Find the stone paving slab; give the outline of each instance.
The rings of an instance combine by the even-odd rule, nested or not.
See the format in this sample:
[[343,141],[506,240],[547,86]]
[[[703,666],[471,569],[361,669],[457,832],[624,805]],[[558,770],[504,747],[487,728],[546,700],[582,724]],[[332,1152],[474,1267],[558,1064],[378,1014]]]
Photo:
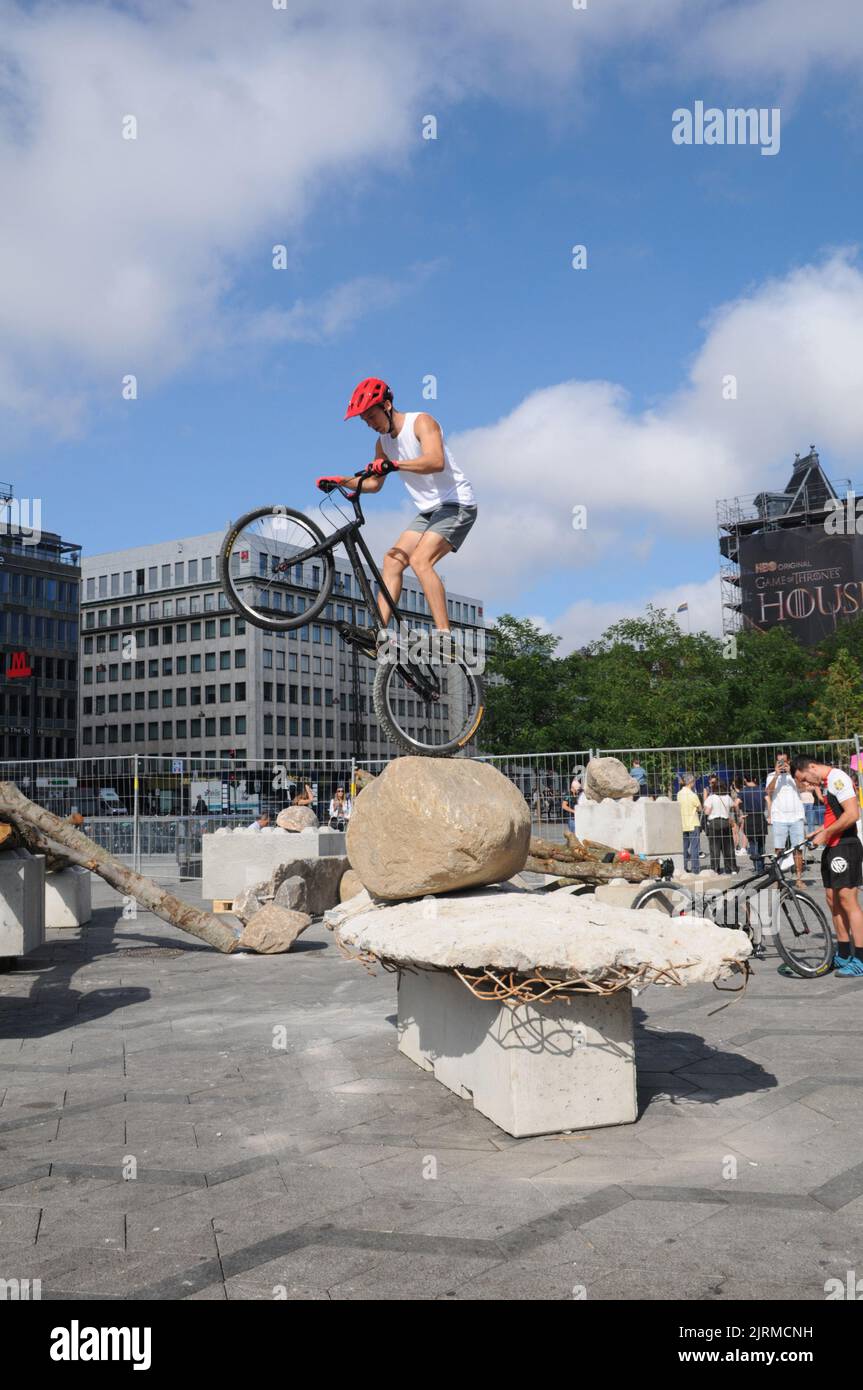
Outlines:
[[[22,968],[0,976],[0,1277],[42,1278],[44,1298],[287,1299],[809,1299],[823,1297],[824,1280],[863,1267],[863,1058],[854,1045],[863,1032],[860,987],[852,980],[785,981],[773,959],[757,964],[747,991],[726,1008],[714,989],[646,990],[635,1001],[640,1117],[634,1126],[515,1141],[396,1052],[394,978],[344,961],[320,923],[308,930],[298,951],[279,957],[219,956],[147,914],[123,921],[118,896],[97,882],[92,923],[79,932],[56,934]],[[181,884],[180,896],[199,903],[199,887]]]

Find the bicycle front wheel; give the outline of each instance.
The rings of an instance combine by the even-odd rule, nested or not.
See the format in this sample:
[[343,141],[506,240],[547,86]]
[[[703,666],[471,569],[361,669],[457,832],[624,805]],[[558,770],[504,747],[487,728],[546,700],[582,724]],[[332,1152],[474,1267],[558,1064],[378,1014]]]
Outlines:
[[373,702],[377,717],[393,742],[407,753],[425,756],[446,756],[462,751],[475,736],[484,714],[483,682],[462,659],[440,664],[425,663],[392,663],[379,659],[373,690]]
[[221,582],[228,602],[234,611],[255,626],[271,632],[283,632],[295,629],[316,618],[326,605],[332,590],[335,569],[331,550],[317,551],[327,543],[324,533],[306,514],[273,504],[250,511],[231,526],[223,542],[219,560]]
[[773,914],[773,933],[778,952],[790,969],[802,977],[814,978],[824,975],[829,969],[833,958],[834,946],[831,925],[818,903],[806,893],[790,887],[779,890]]

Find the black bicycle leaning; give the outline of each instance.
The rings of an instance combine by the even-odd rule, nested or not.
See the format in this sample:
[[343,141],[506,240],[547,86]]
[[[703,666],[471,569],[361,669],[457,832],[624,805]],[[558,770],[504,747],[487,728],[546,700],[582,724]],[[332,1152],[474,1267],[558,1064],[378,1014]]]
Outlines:
[[[472,657],[451,647],[442,653],[440,642],[415,629],[417,618],[395,605],[360,530],[365,522],[360,499],[364,474],[360,476],[356,492],[335,484],[322,490],[339,493],[353,505],[354,518],[328,535],[305,513],[280,505],[260,506],[229,525],[220,554],[220,577],[227,600],[236,613],[264,631],[283,633],[301,628],[317,619],[330,600],[335,582],[334,550],[343,544],[357,584],[353,598],[338,592],[337,598],[365,611],[368,626],[337,620],[334,625],[342,637],[377,667],[373,685],[373,705],[379,721],[389,738],[406,753],[441,757],[460,751],[474,738],[484,713],[482,682]],[[380,616],[366,567],[389,605],[402,637],[389,633],[377,638]]]
[[788,882],[783,871],[793,865],[794,850],[785,850],[769,861],[762,872],[720,890],[710,890],[697,894],[688,886],[669,879],[655,882],[639,894],[632,904],[633,908],[660,910],[673,917],[697,916],[707,918],[719,925],[745,930],[753,944],[753,956],[763,958],[763,924],[760,912],[753,913],[753,898],[763,889],[772,889],[770,909],[772,935],[779,953],[788,967],[799,976],[812,979],[824,975],[830,968],[835,950],[831,924],[818,903],[808,894]]

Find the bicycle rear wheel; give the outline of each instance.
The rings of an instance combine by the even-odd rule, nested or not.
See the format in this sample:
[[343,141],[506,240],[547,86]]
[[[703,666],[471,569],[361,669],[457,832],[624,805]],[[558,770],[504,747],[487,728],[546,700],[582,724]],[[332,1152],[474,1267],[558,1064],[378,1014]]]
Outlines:
[[831,925],[821,908],[813,898],[797,889],[788,887],[779,891],[773,915],[773,933],[778,952],[790,969],[802,977],[815,978],[824,975],[829,969],[833,958],[834,946]]
[[326,538],[316,523],[304,514],[278,505],[256,508],[232,524],[224,540],[219,559],[220,578],[228,602],[233,610],[252,624],[267,631],[284,632],[297,628],[319,616],[330,596],[336,571],[330,550],[302,559],[306,552],[324,543]]
[[669,880],[652,884],[641,892],[632,903],[632,908],[639,910],[646,909],[659,911],[670,917],[696,916],[694,894],[686,887]]
[[407,753],[425,756],[446,756],[459,752],[474,738],[484,714],[483,682],[462,659],[440,664],[421,662],[392,663],[379,659],[373,690],[373,702],[377,717],[393,742]]

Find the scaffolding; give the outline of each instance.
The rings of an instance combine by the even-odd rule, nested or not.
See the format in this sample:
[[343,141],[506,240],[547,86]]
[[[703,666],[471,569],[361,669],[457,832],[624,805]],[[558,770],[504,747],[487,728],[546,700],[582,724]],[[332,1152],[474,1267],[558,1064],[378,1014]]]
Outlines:
[[829,480],[823,470],[815,446],[811,445],[807,456],[796,455],[791,477],[784,491],[764,491],[747,496],[719,500],[716,505],[718,540],[720,555],[720,577],[723,633],[732,635],[743,628],[741,582],[739,555],[741,538],[756,534],[785,529],[821,525],[837,499],[849,495],[850,479]]

